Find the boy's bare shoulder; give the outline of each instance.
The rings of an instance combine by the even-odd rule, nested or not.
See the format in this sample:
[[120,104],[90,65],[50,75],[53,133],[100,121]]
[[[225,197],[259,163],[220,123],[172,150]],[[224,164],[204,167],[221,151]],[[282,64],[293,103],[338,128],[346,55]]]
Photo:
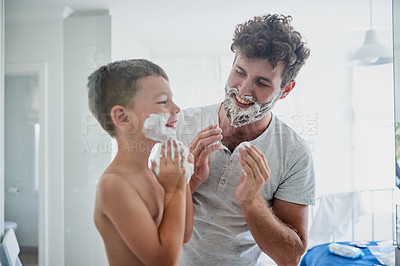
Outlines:
[[137,180],[138,179],[143,177],[143,174],[130,173],[110,172],[104,172],[100,179],[99,178],[98,188],[101,192],[105,192],[109,191],[112,192],[115,190],[119,191],[124,190],[128,188],[133,189],[135,189],[135,184]]
[[115,203],[122,198],[126,197],[133,198],[138,196],[137,184],[136,186],[134,178],[130,175],[112,172],[105,172],[100,179],[97,185],[97,191],[96,193],[100,200],[102,202],[107,205]]
[[98,187],[98,188],[103,189],[111,189],[117,187],[126,185],[128,182],[127,177],[120,173],[110,172],[105,172],[101,177],[99,180]]

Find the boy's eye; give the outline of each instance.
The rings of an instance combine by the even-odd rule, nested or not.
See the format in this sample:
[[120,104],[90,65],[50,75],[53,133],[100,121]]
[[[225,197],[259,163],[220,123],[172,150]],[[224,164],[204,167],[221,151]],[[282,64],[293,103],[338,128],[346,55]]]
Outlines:
[[161,101],[157,103],[160,104],[166,105],[167,103],[167,101]]

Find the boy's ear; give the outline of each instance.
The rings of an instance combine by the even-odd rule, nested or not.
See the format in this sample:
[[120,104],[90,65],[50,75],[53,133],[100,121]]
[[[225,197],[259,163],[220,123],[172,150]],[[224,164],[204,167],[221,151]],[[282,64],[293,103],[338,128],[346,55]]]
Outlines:
[[282,96],[281,94],[280,99],[284,99],[293,89],[295,86],[295,81],[293,80],[287,84],[283,91]]
[[116,128],[117,128],[124,133],[126,133],[131,132],[134,127],[134,122],[131,116],[132,114],[133,113],[128,113],[125,107],[118,105],[114,105],[116,106],[113,106],[110,112],[111,117],[114,124]]

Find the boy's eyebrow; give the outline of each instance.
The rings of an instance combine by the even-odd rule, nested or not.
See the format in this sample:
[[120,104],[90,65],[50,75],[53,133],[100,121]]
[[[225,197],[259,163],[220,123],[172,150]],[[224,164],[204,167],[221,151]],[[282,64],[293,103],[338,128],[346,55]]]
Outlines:
[[166,92],[164,91],[162,92],[160,92],[154,95],[154,98],[156,98],[160,96],[165,96],[163,95],[168,96],[170,95]]

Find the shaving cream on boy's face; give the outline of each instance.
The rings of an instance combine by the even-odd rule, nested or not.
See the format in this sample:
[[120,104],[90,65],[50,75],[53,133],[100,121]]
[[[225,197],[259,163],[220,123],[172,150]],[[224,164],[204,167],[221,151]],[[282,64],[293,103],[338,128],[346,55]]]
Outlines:
[[[161,142],[165,145],[165,153],[163,156],[161,153],[161,145],[155,145],[152,150],[151,154],[149,158],[149,166],[151,165],[150,161],[154,160],[156,167],[156,171],[157,177],[159,174],[159,169],[160,161],[161,157],[166,157],[168,153],[167,142],[169,140],[175,139],[175,140],[180,151],[179,154],[179,158],[174,158],[174,147],[171,142],[171,156],[173,161],[177,159],[180,162],[182,162],[181,166],[185,169],[185,177],[188,184],[194,171],[194,165],[188,162],[188,157],[190,153],[189,148],[185,146],[182,142],[176,140],[176,132],[174,127],[168,125],[169,113],[159,113],[157,114],[150,114],[149,117],[145,120],[142,131],[145,136],[150,139]],[[182,159],[182,155],[183,157],[183,162]]]
[[166,140],[171,139],[176,137],[176,132],[174,127],[168,127],[168,121],[170,114],[168,113],[159,113],[157,114],[150,114],[148,118],[145,120],[142,131],[145,136],[150,139],[161,142]]
[[[255,122],[263,118],[273,107],[276,102],[280,97],[282,93],[276,94],[270,102],[264,104],[260,104],[255,97],[251,96],[240,96],[238,88],[230,88],[226,83],[225,90],[226,95],[223,103],[225,112],[232,125],[236,128]],[[238,107],[234,102],[233,97],[239,97],[251,103],[249,107],[245,109]]]

